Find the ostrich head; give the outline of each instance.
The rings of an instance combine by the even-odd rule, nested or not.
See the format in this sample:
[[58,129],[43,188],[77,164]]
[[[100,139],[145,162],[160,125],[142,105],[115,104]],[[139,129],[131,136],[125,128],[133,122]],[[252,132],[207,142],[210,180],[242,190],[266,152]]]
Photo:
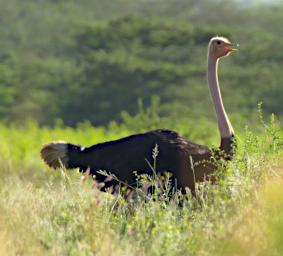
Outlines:
[[226,56],[227,56],[232,52],[237,51],[239,46],[238,44],[232,43],[226,38],[222,37],[214,37],[210,40],[208,48],[210,56],[212,56],[218,59],[219,58]]

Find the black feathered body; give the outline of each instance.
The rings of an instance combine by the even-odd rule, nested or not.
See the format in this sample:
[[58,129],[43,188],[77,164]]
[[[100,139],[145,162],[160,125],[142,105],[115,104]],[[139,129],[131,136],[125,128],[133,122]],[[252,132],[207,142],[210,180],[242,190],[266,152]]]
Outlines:
[[[80,168],[81,171],[89,170],[91,174],[95,175],[97,180],[103,182],[106,177],[97,173],[100,169],[116,175],[119,179],[132,185],[136,183],[134,171],[139,174],[146,173],[151,175],[153,172],[151,165],[153,165],[153,160],[152,153],[155,145],[158,145],[158,155],[156,161],[156,173],[170,172],[174,181],[178,188],[183,188],[188,187],[192,189],[194,188],[195,181],[200,181],[205,179],[212,173],[214,166],[208,162],[212,153],[208,147],[192,143],[174,131],[166,130],[156,130],[148,132],[134,135],[113,141],[97,144],[90,147],[84,148],[72,144],[68,144],[67,149],[67,168]],[[204,159],[205,163],[201,163]]]

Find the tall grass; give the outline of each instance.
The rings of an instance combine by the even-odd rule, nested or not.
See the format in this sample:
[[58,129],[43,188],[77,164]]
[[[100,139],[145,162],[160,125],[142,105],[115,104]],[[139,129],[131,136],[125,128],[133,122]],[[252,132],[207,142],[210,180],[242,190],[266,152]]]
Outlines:
[[[48,169],[39,158],[39,151],[42,144],[52,140],[64,140],[87,145],[128,135],[133,129],[129,130],[126,125],[119,126],[114,123],[107,129],[101,127],[95,128],[85,123],[74,129],[59,126],[55,128],[39,128],[34,122],[24,127],[0,126],[0,164],[0,255],[208,255],[282,255],[283,219],[283,202],[282,185],[283,163],[282,154],[283,146],[282,133],[273,118],[268,124],[262,122],[263,132],[256,134],[247,129],[238,138],[238,154],[225,170],[221,171],[218,183],[214,185],[207,183],[199,184],[196,196],[175,194],[170,201],[166,194],[147,196],[146,200],[138,195],[132,202],[119,195],[114,196],[98,191],[90,178],[74,171],[59,170],[55,171]],[[158,153],[154,152],[152,162],[154,168],[154,161],[158,161]],[[184,125],[180,132],[185,133],[186,127]],[[208,123],[203,129],[210,128]],[[209,138],[213,142],[216,138]]]

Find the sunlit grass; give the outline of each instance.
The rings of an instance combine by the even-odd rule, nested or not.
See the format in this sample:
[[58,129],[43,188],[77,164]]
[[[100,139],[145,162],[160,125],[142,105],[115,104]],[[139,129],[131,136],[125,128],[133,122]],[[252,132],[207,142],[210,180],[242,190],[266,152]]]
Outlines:
[[48,169],[39,158],[39,151],[42,144],[52,140],[63,140],[88,145],[129,135],[132,131],[123,126],[112,125],[111,129],[95,128],[85,124],[76,129],[60,127],[54,128],[40,128],[35,124],[29,124],[26,128],[0,126],[1,147],[0,152],[0,255],[149,255],[279,255],[282,250],[283,210],[282,179],[282,131],[273,123],[267,125],[261,134],[257,135],[247,129],[245,133],[238,136],[238,154],[223,173],[217,185],[205,184],[199,185],[197,197],[176,195],[168,202],[168,197],[164,196],[158,198],[154,194],[145,200],[139,197],[134,202],[129,202],[119,195],[115,197],[98,191],[93,185],[92,179],[75,171],[56,171]]
[[283,196],[282,192],[283,180],[283,159],[281,159],[277,165],[271,167],[272,176],[267,176],[264,183],[256,192],[255,196],[250,199],[249,203],[245,204],[244,206],[230,222],[227,228],[227,237],[218,243],[219,247],[216,251],[215,255],[282,255],[283,249]]

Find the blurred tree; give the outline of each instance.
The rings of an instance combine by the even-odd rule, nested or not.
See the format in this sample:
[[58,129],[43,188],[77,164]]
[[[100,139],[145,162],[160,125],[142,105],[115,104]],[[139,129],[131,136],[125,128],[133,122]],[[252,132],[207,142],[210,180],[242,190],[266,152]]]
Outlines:
[[280,68],[283,60],[282,25],[282,15],[283,5],[246,6],[234,1],[214,0],[176,0],[172,1],[152,0],[122,0],[112,1],[84,0],[79,2],[74,0],[62,1],[12,0],[8,1],[0,0],[0,120],[23,122],[27,119],[36,119],[42,124],[54,124],[59,118],[69,125],[73,125],[84,120],[89,120],[95,124],[104,124],[113,119],[123,120],[120,114],[123,110],[133,114],[139,111],[137,103],[141,98],[145,107],[149,106],[152,96],[158,95],[160,102],[158,109],[160,115],[172,118],[180,117],[184,113],[192,117],[214,117],[206,82],[206,47],[208,39],[215,35],[224,35],[242,44],[240,53],[224,61],[221,67],[220,76],[225,103],[229,112],[250,114],[251,109],[255,109],[258,101],[264,101],[264,110],[282,115],[283,111],[281,107],[283,75]]

